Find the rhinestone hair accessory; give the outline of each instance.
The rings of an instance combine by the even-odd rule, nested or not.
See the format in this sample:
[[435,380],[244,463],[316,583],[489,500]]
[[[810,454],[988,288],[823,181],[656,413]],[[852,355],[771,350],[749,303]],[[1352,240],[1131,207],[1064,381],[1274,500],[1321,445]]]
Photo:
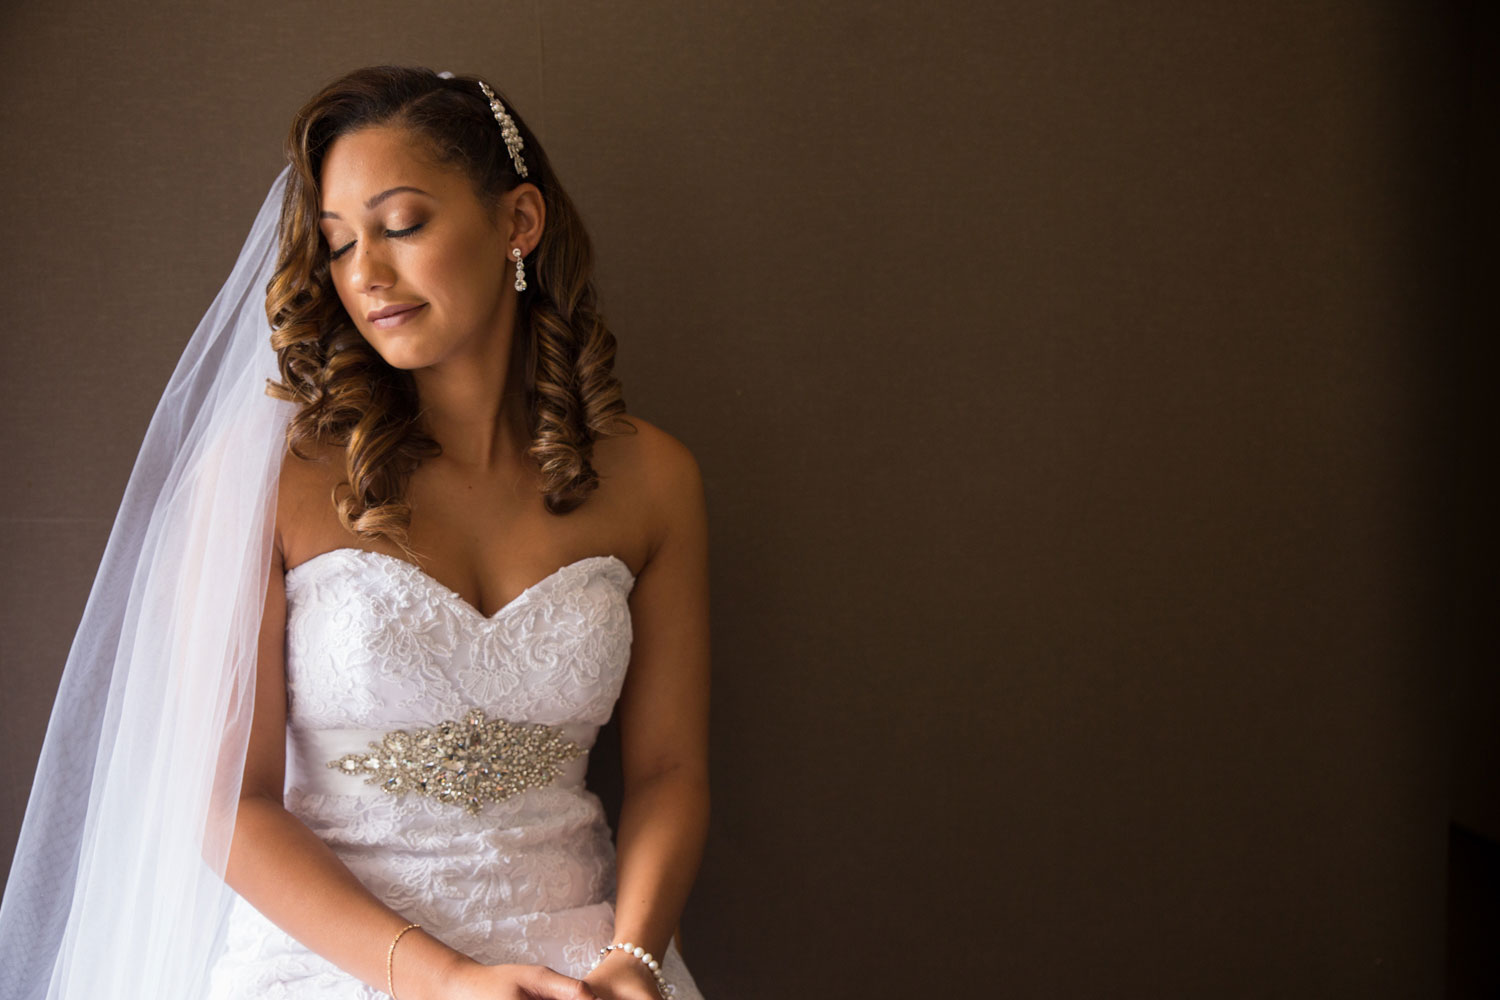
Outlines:
[[479,85],[490,104],[494,116],[500,126],[503,139],[512,159],[518,174],[523,177],[527,176],[527,170],[520,152],[524,144],[523,140],[511,117],[506,111],[503,105],[491,89],[484,81],[480,80]]

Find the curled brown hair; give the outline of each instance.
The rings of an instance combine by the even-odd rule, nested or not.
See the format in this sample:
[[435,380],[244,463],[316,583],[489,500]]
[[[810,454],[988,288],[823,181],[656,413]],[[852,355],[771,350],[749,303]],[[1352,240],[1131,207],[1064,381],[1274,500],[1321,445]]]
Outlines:
[[509,98],[495,90],[524,140],[525,179],[517,174],[478,78],[458,75],[446,78],[422,67],[373,66],[353,71],[329,84],[297,113],[285,144],[290,170],[281,211],[278,264],[267,290],[266,307],[282,380],[268,383],[269,394],[301,404],[286,430],[289,451],[305,460],[310,442],[344,447],[346,480],[335,489],[333,499],[340,521],[358,536],[386,538],[406,550],[412,509],[405,496],[411,474],[423,460],[441,453],[441,446],[422,427],[415,381],[410,372],[390,366],[359,334],[331,284],[328,247],[319,227],[321,165],[336,138],[373,125],[404,128],[438,161],[464,170],[481,204],[493,212],[506,192],[526,181],[539,187],[547,209],[542,237],[529,260],[527,288],[518,293],[517,343],[524,383],[530,456],[539,464],[546,510],[562,515],[579,506],[600,483],[590,460],[595,439],[633,429],[618,418],[626,409],[613,368],[616,340],[596,308],[591,241],[539,142]]

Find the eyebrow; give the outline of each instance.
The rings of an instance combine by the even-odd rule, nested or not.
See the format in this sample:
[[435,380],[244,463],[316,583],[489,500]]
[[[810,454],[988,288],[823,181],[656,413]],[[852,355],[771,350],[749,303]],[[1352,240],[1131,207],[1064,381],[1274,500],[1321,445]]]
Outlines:
[[[391,188],[374,196],[365,202],[366,209],[372,209],[389,197],[401,192],[410,192],[422,195],[430,198],[435,197],[423,190],[412,186],[403,185]],[[343,219],[339,214],[323,210],[319,217],[325,219]]]

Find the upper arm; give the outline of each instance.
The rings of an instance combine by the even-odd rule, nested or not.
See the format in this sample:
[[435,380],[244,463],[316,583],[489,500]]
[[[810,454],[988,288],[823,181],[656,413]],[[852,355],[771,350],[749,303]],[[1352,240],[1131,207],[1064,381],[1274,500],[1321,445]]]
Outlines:
[[651,552],[634,585],[630,599],[633,633],[630,662],[619,706],[623,774],[626,786],[668,771],[685,769],[707,778],[710,655],[708,541],[706,502],[700,468],[689,450],[672,436],[653,428],[642,436],[642,460],[647,464],[653,541]]

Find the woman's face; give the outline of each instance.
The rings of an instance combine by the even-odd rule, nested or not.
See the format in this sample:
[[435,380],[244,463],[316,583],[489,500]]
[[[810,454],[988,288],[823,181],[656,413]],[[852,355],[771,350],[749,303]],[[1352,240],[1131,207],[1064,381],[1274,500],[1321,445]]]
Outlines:
[[[432,162],[415,146],[411,134],[402,129],[371,127],[341,136],[331,146],[322,164],[320,227],[329,247],[331,278],[341,301],[359,332],[391,366],[409,370],[432,366],[467,350],[476,350],[513,329],[515,293],[506,232],[492,223],[462,172]],[[372,315],[395,308],[402,310],[386,319]]]

